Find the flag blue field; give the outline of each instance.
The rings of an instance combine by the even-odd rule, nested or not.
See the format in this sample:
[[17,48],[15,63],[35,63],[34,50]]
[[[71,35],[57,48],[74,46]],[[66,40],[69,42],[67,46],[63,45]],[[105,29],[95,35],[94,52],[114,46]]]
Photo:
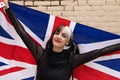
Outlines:
[[[91,51],[97,49],[98,49],[111,45],[118,43],[120,43],[120,36],[112,33],[101,30],[82,24],[78,23],[52,15],[42,12],[38,11],[22,6],[16,4],[10,3],[10,8],[11,8],[15,15],[24,27],[28,34],[39,44],[44,48],[46,43],[50,37],[53,30],[57,28],[57,26],[61,25],[62,24],[68,25],[70,27],[74,34],[75,41],[77,44],[79,48],[80,52],[80,54],[85,54],[83,53]],[[3,8],[0,8],[0,80],[34,80],[36,72],[36,63],[33,57],[14,29],[12,25]],[[81,66],[77,67],[74,71],[74,79],[77,80],[120,80],[120,50],[100,57],[89,62]]]

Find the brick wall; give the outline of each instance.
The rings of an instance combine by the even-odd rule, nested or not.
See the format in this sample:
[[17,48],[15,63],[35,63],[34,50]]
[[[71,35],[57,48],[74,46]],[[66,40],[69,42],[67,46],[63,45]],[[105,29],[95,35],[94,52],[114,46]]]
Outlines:
[[11,0],[11,2],[16,3],[22,5],[24,5],[33,9],[39,10],[53,15],[59,16],[66,19],[70,19],[69,20],[84,24],[90,26],[107,31],[117,34],[120,34],[120,0],[46,0],[42,1],[38,0],[28,0],[24,1],[18,0]]

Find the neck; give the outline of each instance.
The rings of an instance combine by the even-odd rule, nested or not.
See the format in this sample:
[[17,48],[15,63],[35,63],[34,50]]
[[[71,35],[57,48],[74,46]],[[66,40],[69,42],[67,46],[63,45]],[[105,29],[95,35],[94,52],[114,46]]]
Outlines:
[[59,48],[53,47],[53,51],[56,52],[62,52],[63,50],[63,48]]

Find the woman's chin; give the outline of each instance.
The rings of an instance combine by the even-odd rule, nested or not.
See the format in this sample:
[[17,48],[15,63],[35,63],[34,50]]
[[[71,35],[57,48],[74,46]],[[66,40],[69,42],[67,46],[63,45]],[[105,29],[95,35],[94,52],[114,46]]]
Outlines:
[[52,45],[56,48],[62,48],[65,47],[60,44],[54,44]]

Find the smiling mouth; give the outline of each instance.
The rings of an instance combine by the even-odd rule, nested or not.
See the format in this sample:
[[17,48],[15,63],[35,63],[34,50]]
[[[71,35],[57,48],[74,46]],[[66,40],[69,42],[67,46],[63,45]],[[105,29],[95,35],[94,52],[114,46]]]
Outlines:
[[61,43],[61,41],[57,39],[53,40],[58,43]]

